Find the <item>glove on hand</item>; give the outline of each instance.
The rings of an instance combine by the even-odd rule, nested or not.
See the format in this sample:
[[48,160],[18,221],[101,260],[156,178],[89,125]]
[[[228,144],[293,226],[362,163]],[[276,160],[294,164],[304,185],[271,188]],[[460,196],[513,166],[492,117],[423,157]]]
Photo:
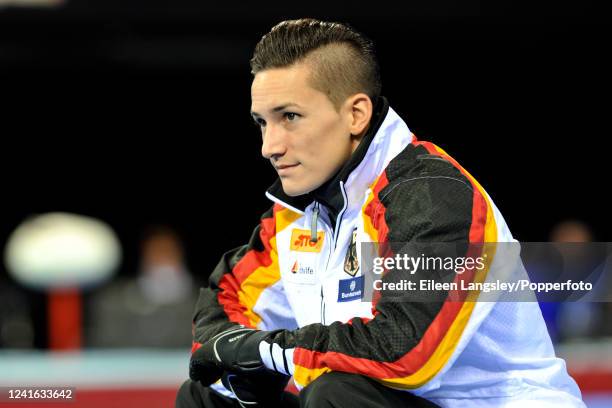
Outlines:
[[190,378],[195,381],[200,381],[205,387],[217,381],[222,376],[224,371],[228,371],[234,374],[250,374],[263,373],[267,371],[259,352],[259,344],[274,332],[261,331],[238,326],[218,334],[203,344],[193,352],[190,363]]

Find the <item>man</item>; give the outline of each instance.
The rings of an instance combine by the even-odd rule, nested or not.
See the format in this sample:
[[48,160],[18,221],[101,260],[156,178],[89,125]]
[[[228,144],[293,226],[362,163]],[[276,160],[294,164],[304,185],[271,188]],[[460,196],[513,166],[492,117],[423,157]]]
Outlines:
[[483,188],[451,157],[432,143],[418,141],[380,93],[381,87],[378,66],[371,42],[346,25],[307,19],[279,23],[257,43],[251,65],[253,75],[251,112],[262,133],[262,154],[276,169],[280,178],[266,193],[274,204],[262,217],[248,244],[225,254],[211,276],[209,287],[202,289],[193,320],[194,342],[190,367],[190,378],[178,392],[177,406],[290,406],[292,402],[282,391],[289,375],[300,390],[299,403],[306,407],[409,407],[514,406],[531,402],[535,406],[583,406],[577,386],[568,375],[563,361],[556,358],[537,304],[453,301],[393,302],[383,298],[363,302],[363,272],[360,266],[360,244],[366,242],[480,243],[514,241],[503,218]]

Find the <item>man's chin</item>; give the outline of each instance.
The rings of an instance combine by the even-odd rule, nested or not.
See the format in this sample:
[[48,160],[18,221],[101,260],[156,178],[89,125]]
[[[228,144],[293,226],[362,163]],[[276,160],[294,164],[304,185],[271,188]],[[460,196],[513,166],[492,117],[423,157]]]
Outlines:
[[299,187],[282,184],[283,190],[286,195],[291,197],[295,197],[306,194],[312,190],[303,187],[301,188]]
[[309,192],[307,191],[297,190],[293,190],[283,189],[286,195],[291,197],[295,197],[306,194]]

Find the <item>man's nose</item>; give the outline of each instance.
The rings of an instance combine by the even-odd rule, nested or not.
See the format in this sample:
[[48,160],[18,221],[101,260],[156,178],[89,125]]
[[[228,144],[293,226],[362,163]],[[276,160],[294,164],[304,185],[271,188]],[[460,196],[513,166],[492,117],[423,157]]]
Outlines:
[[282,156],[286,151],[286,145],[284,139],[284,130],[280,127],[276,126],[272,124],[268,124],[263,131],[262,156],[267,159],[270,159],[275,156]]

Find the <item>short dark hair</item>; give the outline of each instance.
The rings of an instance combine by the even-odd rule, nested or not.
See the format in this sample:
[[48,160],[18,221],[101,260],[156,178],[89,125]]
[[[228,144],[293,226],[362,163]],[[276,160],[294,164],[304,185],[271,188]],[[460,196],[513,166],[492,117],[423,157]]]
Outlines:
[[346,98],[353,94],[362,92],[367,94],[373,101],[381,94],[381,82],[379,65],[375,54],[373,41],[346,24],[305,18],[303,19],[283,21],[272,28],[270,32],[264,35],[256,46],[250,63],[252,75],[270,68],[284,68],[300,62],[311,63],[312,71],[310,82],[311,86],[327,95],[337,109]]

